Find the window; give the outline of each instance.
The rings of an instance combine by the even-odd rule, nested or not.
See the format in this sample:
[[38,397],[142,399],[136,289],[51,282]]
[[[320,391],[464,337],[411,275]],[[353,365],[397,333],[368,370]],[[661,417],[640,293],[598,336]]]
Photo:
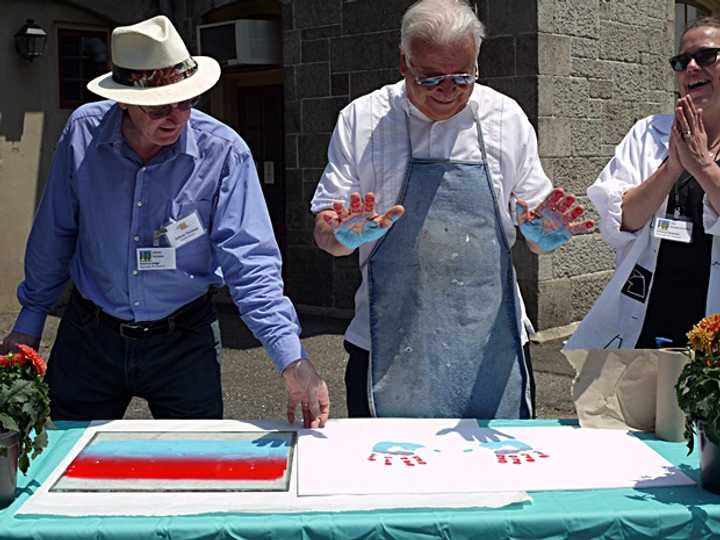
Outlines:
[[60,108],[71,109],[83,104],[100,98],[86,89],[86,83],[97,76],[110,71],[108,49],[108,33],[104,31],[65,29],[58,29],[59,92]]
[[710,11],[704,8],[685,2],[675,2],[675,51],[679,50],[680,42],[680,37],[687,26],[699,18],[710,15]]

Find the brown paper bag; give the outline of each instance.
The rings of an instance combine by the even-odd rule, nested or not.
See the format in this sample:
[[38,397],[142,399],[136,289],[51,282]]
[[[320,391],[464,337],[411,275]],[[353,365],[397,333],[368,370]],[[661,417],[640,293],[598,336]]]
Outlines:
[[681,369],[687,359],[683,353],[676,349],[570,349],[561,351],[576,370],[572,393],[580,425],[584,427],[630,429],[652,432],[656,430],[656,416],[659,411],[658,436],[667,440],[682,440],[679,429],[684,423],[684,417],[677,406],[674,387]]
[[654,350],[618,349],[572,349],[562,351],[577,373],[572,388],[572,397],[574,401],[580,425],[584,427],[630,429],[645,431],[654,431],[655,421],[657,375],[657,363]]

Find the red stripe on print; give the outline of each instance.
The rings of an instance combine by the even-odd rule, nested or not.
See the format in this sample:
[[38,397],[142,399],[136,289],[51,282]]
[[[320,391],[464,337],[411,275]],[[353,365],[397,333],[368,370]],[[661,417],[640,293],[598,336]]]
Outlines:
[[103,479],[208,480],[275,480],[281,478],[286,472],[286,459],[219,460],[211,459],[161,459],[109,458],[85,457],[79,456],[73,461],[65,472],[65,476],[76,478]]

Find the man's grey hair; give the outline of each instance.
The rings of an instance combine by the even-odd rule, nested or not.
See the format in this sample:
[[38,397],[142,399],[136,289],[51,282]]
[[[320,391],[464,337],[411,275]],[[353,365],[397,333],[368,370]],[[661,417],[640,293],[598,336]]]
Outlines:
[[401,27],[401,49],[409,60],[412,56],[411,43],[418,41],[445,45],[457,43],[467,37],[472,37],[475,47],[475,55],[479,54],[480,47],[485,34],[484,26],[468,3],[464,0],[419,0],[410,7],[403,16]]

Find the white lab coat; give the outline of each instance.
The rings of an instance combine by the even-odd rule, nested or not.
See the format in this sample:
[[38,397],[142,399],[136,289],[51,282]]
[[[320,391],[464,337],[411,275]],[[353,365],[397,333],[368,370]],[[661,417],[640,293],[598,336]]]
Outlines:
[[[640,184],[656,171],[667,155],[673,117],[669,115],[654,115],[638,121],[617,147],[614,156],[587,193],[600,215],[599,229],[603,237],[616,252],[615,273],[601,295],[568,342],[565,348],[634,348],[642,328],[650,290],[646,291],[644,303],[621,292],[627,281],[632,280],[631,289],[639,293],[653,285],[640,274],[633,271],[637,264],[654,274],[660,240],[653,236],[654,219],[636,232],[620,231],[623,193]],[[704,198],[703,225],[706,233],[714,235],[712,246],[710,278],[706,306],[706,314],[720,311],[720,217]],[[666,217],[667,197],[655,213],[655,217]]]

